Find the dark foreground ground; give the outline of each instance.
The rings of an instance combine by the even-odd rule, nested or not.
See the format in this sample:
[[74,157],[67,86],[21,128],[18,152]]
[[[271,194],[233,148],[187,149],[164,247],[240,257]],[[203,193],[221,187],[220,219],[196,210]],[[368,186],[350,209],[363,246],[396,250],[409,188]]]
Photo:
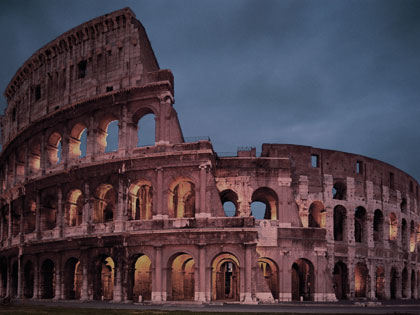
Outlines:
[[31,301],[12,301],[10,305],[0,305],[0,315],[25,315],[36,314],[69,315],[75,314],[80,315],[112,315],[159,314],[178,315],[182,314],[193,315],[203,315],[219,314],[223,312],[227,314],[237,315],[245,313],[250,314],[273,314],[277,313],[290,314],[420,314],[420,301],[390,301],[382,302],[382,305],[368,305],[361,303],[348,302],[334,303],[284,303],[268,305],[251,305],[229,304],[208,305],[188,304],[156,305],[120,304],[105,302],[89,302],[59,301],[43,301],[39,300]]

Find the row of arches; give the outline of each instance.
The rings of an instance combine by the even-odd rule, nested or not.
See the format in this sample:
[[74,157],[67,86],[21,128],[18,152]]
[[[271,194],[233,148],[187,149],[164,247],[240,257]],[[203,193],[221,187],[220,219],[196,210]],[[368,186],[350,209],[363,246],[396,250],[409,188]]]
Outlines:
[[[38,173],[42,167],[52,167],[61,163],[64,158],[68,161],[86,157],[87,153],[94,154],[98,154],[117,151],[119,147],[120,129],[120,123],[115,116],[109,115],[105,115],[100,120],[96,128],[88,129],[89,121],[82,121],[75,123],[71,129],[66,141],[63,142],[63,132],[58,131],[54,131],[45,136],[44,145],[42,141],[36,137],[29,142],[28,148],[24,147],[20,148],[8,161],[2,171],[3,189],[12,183],[29,175]],[[136,143],[137,147],[155,145],[155,115],[151,109],[143,109],[140,114],[134,115],[132,124],[135,126],[137,138]],[[41,160],[45,161],[43,165]]]
[[[376,266],[373,275],[374,277],[373,286],[371,285],[372,281],[367,265],[362,262],[358,262],[354,268],[354,298],[375,298],[380,300],[387,299],[412,299],[417,298],[416,294],[420,289],[420,271],[411,270],[411,273],[405,266],[400,273],[396,267],[391,267],[387,274],[385,266]],[[346,264],[339,260],[334,266],[333,277],[333,286],[336,297],[338,300],[347,299],[351,297],[350,287],[349,270]]]

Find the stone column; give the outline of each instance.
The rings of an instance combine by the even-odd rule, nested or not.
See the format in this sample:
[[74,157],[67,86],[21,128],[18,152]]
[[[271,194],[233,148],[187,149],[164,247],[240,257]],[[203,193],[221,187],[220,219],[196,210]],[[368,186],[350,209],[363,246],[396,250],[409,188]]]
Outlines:
[[56,231],[57,229],[57,237],[63,237],[63,219],[64,215],[63,210],[62,193],[62,189],[61,186],[58,186],[57,189],[57,215],[56,220],[57,226]]
[[61,157],[60,164],[63,164],[65,169],[67,168],[67,165],[70,159],[69,156],[70,152],[69,148],[70,144],[70,140],[66,129],[64,129],[62,138],[61,143],[62,141]]
[[47,156],[46,145],[45,135],[45,131],[43,131],[41,137],[41,142],[40,147],[41,145],[40,152],[41,156],[40,157],[40,166],[41,174],[44,175],[45,175],[47,162],[48,158]]
[[244,294],[244,298],[243,302],[246,303],[252,303],[251,285],[252,277],[253,279],[252,271],[251,250],[251,246],[254,244],[245,244],[245,281]]
[[89,262],[88,255],[84,254],[82,254],[81,258],[82,270],[82,274],[83,278],[82,279],[81,296],[80,300],[83,301],[85,301],[89,299],[88,292],[88,279],[89,275],[88,270],[88,266]]
[[127,105],[123,103],[121,110],[121,116],[119,122],[118,147],[118,151],[120,155],[126,154],[125,153],[127,148],[127,142],[128,138],[127,133]]
[[366,221],[367,220],[366,224],[367,239],[366,237],[368,247],[370,248],[374,248],[374,232],[373,228],[374,214],[369,212],[370,213],[367,213]]
[[209,165],[205,164],[203,164],[199,166],[200,171],[199,184],[199,196],[198,201],[199,199],[198,213],[196,213],[196,217],[210,217],[210,215],[206,210],[206,201],[207,175]]
[[61,297],[61,287],[62,277],[61,258],[61,254],[60,252],[56,261],[55,268],[55,289],[54,300],[59,300]]
[[83,234],[87,234],[88,232],[89,225],[91,221],[91,217],[92,207],[91,203],[90,194],[89,184],[85,182],[84,189],[84,193],[83,191],[84,197],[83,209],[82,220],[82,225],[81,223]]
[[92,114],[89,119],[89,125],[87,129],[87,134],[86,153],[86,160],[92,160],[95,152],[96,134],[95,130],[94,129],[94,117]]
[[205,293],[206,289],[206,255],[205,244],[200,244],[199,247],[199,289],[196,295],[196,300],[199,301],[204,302],[206,301],[206,297]]
[[0,220],[0,247],[4,246],[3,245],[4,237],[4,217],[5,213],[4,215],[2,208],[3,210],[3,204],[1,205]]
[[29,145],[26,141],[25,144],[25,154],[24,171],[24,176],[25,180],[28,179],[30,171],[29,158],[30,156]]
[[155,169],[156,175],[156,195],[157,199],[155,203],[154,201],[155,209],[153,219],[163,219],[165,216],[167,219],[167,214],[163,214],[163,167],[159,167]]
[[371,299],[372,300],[376,300],[376,264],[372,262],[368,266],[368,271],[370,283],[366,285],[368,285],[370,287],[370,291],[368,293],[367,297]]
[[35,223],[35,231],[37,239],[40,239],[41,237],[41,203],[40,205],[41,199],[41,192],[39,191],[37,191],[36,196],[36,204]]
[[113,295],[113,301],[116,302],[121,302],[122,300],[122,263],[123,265],[122,259],[119,259],[116,265],[115,266],[115,277]]
[[162,301],[162,247],[158,246],[157,245],[154,249],[155,257],[154,275],[153,279],[152,288],[152,301],[154,302],[158,302]]
[[18,274],[17,293],[17,297],[18,299],[22,299],[23,297],[23,279],[22,272],[23,274],[22,261],[22,257],[21,253],[22,249],[21,247],[19,250],[18,260],[17,258],[18,266]]
[[21,204],[20,221],[20,243],[23,244],[24,242],[24,226],[25,220],[24,216],[25,202],[25,196],[23,191],[21,191]]
[[354,257],[352,257],[351,260],[349,258],[348,269],[348,274],[349,292],[349,297],[352,301],[355,297],[355,268]]
[[10,258],[7,258],[7,283],[6,292],[6,296],[11,297],[11,278],[12,280],[11,273],[12,273],[11,266],[12,268]]
[[12,219],[13,221],[12,214],[12,200],[8,200],[8,243],[9,247],[11,245],[11,241],[13,237],[12,224]]
[[116,218],[114,226],[115,228],[114,230],[117,232],[121,232],[125,230],[125,223],[123,219],[124,217],[124,209],[126,205],[124,195],[125,187],[123,179],[121,175],[118,180],[118,191],[117,193],[118,197],[116,213]]
[[39,278],[40,274],[39,269],[39,259],[37,256],[34,262],[34,286],[33,295],[32,299],[38,299],[39,297]]

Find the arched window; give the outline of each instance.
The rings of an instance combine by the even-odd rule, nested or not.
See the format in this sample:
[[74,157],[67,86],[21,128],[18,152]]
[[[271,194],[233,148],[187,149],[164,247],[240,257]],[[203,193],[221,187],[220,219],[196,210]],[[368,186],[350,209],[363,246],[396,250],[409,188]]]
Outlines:
[[239,296],[240,284],[240,267],[238,259],[233,255],[229,253],[221,253],[213,260],[212,265],[212,300],[226,300],[239,301],[240,295]]
[[96,195],[95,203],[94,207],[93,220],[96,223],[103,223],[114,220],[114,213],[116,205],[116,192],[112,185],[106,184],[102,184],[97,188]]
[[68,196],[66,207],[65,219],[67,227],[68,226],[77,226],[81,224],[82,223],[83,209],[83,202],[84,204],[83,196],[81,191],[77,189],[75,189],[70,192]]
[[365,243],[366,241],[367,236],[366,229],[366,210],[362,207],[360,206],[356,208],[354,220],[354,234],[355,242],[360,243]]
[[116,151],[118,150],[119,143],[118,138],[119,140],[119,129],[118,120],[113,116],[108,115],[101,119],[98,127],[96,140],[97,138],[96,148],[97,152],[102,153],[106,153]]
[[69,139],[69,157],[72,159],[78,158],[82,158],[86,156],[87,142],[87,130],[86,126],[82,123],[77,123],[73,128],[71,132],[71,136]]
[[153,189],[151,183],[147,181],[141,180],[136,183],[131,185],[129,191],[130,205],[129,218],[132,220],[147,220],[152,219],[153,203]]
[[341,200],[345,200],[346,198],[346,186],[345,182],[341,181],[336,181],[333,186],[332,192],[333,196],[333,199]]
[[321,203],[323,202],[315,201],[310,205],[309,209],[308,226],[308,227],[325,228],[325,221],[326,211],[324,205]]
[[382,212],[378,209],[374,211],[373,230],[373,234],[374,242],[381,242],[383,237],[383,224],[384,218]]
[[347,298],[347,288],[348,270],[346,264],[340,261],[335,264],[333,272],[333,286],[337,300],[343,300]]
[[225,214],[227,217],[231,217],[239,215],[238,214],[238,198],[237,194],[233,191],[229,189],[228,189],[221,192],[220,195],[221,200]]
[[257,219],[276,220],[277,218],[278,197],[274,190],[270,188],[266,187],[261,187],[254,191],[252,195],[251,211],[251,215]]
[[314,301],[315,277],[314,268],[312,263],[308,260],[302,258],[297,260],[293,263],[291,273],[292,279],[291,283],[292,287],[292,300],[295,301]]
[[390,213],[389,218],[389,240],[391,240],[392,241],[397,239],[398,233],[398,221],[397,217],[394,213]]
[[339,205],[338,205],[334,207],[334,218],[333,216],[334,222],[334,240],[337,241],[343,241],[345,240],[346,230],[346,210],[343,206]]
[[100,256],[95,260],[94,269],[95,272],[94,277],[94,281],[93,285],[94,289],[94,300],[113,300],[113,294],[115,274],[115,265],[114,260],[110,257],[104,256]]
[[137,145],[138,147],[147,146],[153,146],[155,143],[155,117],[153,113],[150,113],[145,115],[140,119],[138,120],[137,127]]
[[403,251],[407,251],[408,247],[407,236],[407,224],[405,219],[402,219],[401,226],[401,241],[402,249]]
[[195,217],[195,186],[193,182],[189,180],[184,178],[180,178],[175,181],[171,184],[169,198],[169,210],[171,217],[180,218]]
[[48,155],[48,160],[51,166],[53,166],[59,163],[60,163],[62,157],[61,156],[62,136],[57,132],[53,132],[48,139],[47,148],[46,150]]
[[28,160],[29,166],[29,170],[31,174],[36,174],[39,170],[40,169],[41,151],[40,147],[41,147],[39,142],[32,142],[29,148],[29,162]]

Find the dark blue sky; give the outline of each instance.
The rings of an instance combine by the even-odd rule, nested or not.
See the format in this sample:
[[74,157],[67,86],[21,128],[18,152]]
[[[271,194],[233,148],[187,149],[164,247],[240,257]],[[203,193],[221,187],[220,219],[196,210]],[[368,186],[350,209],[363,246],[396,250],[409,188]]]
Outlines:
[[[262,143],[295,143],[362,154],[390,163],[420,179],[420,12],[420,1],[329,0],[317,1],[255,1],[232,0],[226,1],[111,1],[101,0],[65,1],[61,0],[45,1],[1,0],[0,5],[0,30],[2,38],[0,86],[3,91],[18,68],[38,49],[62,33],[88,20],[117,9],[129,6],[145,27],[161,67],[171,69],[175,77],[175,104],[185,136],[210,136],[217,152],[235,152],[238,146],[256,146],[259,151]],[[0,100],[1,113],[6,108],[3,96]]]

